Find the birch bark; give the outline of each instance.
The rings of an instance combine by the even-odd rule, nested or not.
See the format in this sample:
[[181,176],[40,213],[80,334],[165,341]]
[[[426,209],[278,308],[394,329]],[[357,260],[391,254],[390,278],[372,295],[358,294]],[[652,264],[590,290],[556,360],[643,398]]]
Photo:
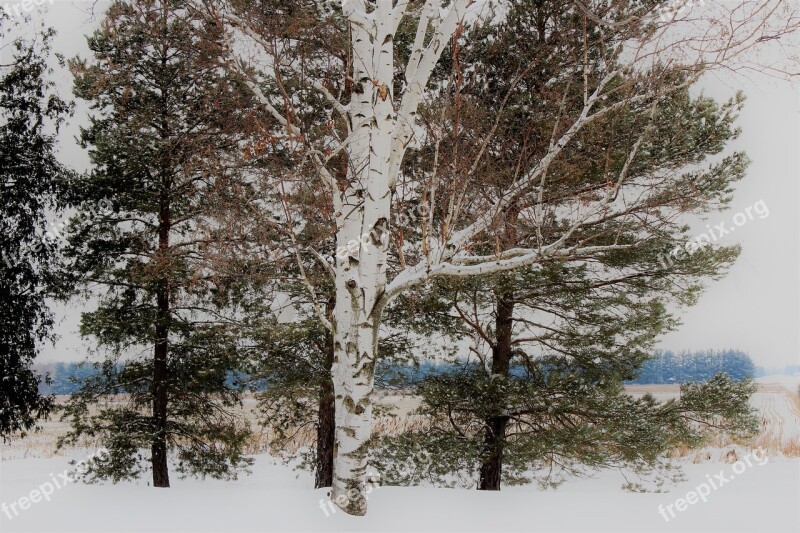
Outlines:
[[[349,168],[348,185],[342,194],[341,210],[337,214],[337,249],[347,251],[337,255],[333,377],[336,406],[336,436],[332,500],[344,511],[353,515],[366,514],[365,483],[368,450],[372,428],[372,397],[380,312],[377,302],[385,287],[391,198],[389,159],[394,121],[393,96],[393,10],[391,0],[380,0],[376,9],[364,23],[352,25],[353,73],[354,90],[347,117],[355,131],[349,149]],[[363,7],[363,2],[353,2],[355,8]]]

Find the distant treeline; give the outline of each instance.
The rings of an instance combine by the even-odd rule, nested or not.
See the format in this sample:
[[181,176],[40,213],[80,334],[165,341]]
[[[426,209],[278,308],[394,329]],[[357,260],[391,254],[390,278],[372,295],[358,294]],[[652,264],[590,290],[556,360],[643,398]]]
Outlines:
[[733,379],[739,381],[744,379],[756,377],[755,367],[749,355],[741,350],[715,350],[691,352],[687,351],[676,353],[669,351],[656,351],[654,357],[645,363],[639,376],[628,383],[643,384],[666,384],[705,381],[709,379],[719,372],[725,372]]
[[[677,353],[659,350],[644,365],[638,378],[628,383],[641,384],[668,384],[707,380],[719,372],[725,372],[736,380],[766,375],[766,371],[761,367],[755,367],[749,355],[739,350],[702,351]],[[426,361],[418,365],[410,366],[379,364],[376,387],[382,389],[407,386],[418,382],[429,375],[456,371],[464,366],[456,364]],[[61,362],[36,366],[40,374],[49,374],[49,383],[40,383],[40,390],[43,394],[70,395],[78,390],[78,382],[97,373],[91,365]],[[800,372],[800,366],[794,365],[782,369],[783,373],[790,374]],[[511,374],[524,373],[524,368],[512,369]],[[780,371],[773,371],[769,373],[780,373]]]
[[48,377],[47,382],[41,381],[39,387],[40,394],[70,395],[78,391],[80,381],[98,374],[98,370],[87,364],[59,362],[58,363],[38,364],[34,367],[40,374]]
[[761,377],[771,375],[777,375],[781,374],[788,375],[800,375],[800,365],[788,365],[784,367],[771,367],[767,368],[760,366],[755,366],[755,377]]

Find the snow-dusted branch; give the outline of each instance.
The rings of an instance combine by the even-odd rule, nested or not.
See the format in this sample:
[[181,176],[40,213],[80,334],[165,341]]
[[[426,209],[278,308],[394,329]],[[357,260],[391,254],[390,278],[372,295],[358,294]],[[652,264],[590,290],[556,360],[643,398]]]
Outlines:
[[607,252],[626,250],[641,246],[642,242],[630,244],[614,244],[602,246],[589,246],[577,248],[558,248],[555,243],[540,250],[522,249],[508,250],[501,259],[496,256],[487,256],[478,259],[487,260],[476,264],[467,264],[466,257],[457,262],[443,262],[432,266],[427,270],[423,264],[408,268],[399,274],[387,287],[380,304],[384,305],[403,292],[438,277],[469,277],[504,272],[526,266],[541,264],[548,260],[595,255]]
[[[300,249],[297,243],[293,232],[290,232],[296,263],[300,272],[300,278],[305,286],[310,296],[312,305],[317,316],[323,326],[330,331],[334,331],[334,326],[328,318],[319,302],[315,288],[308,278],[300,253]],[[327,262],[322,257],[322,260],[327,266]]]
[[448,261],[456,254],[473,238],[490,227],[494,218],[527,191],[536,189],[535,183],[548,169],[553,162],[579,131],[592,122],[616,110],[644,101],[652,100],[654,104],[671,94],[694,83],[702,73],[700,69],[683,82],[672,86],[668,90],[657,93],[643,93],[628,97],[606,106],[592,114],[590,112],[598,101],[603,98],[603,90],[621,71],[617,69],[606,74],[586,102],[579,116],[555,144],[551,145],[548,151],[529,172],[507,189],[499,200],[485,211],[472,223],[463,229],[454,233],[437,252],[440,261]]
[[326,99],[341,116],[346,118],[349,110],[349,106],[342,104],[323,84],[316,80],[311,80],[310,85],[326,98]]
[[424,48],[424,38],[427,28],[430,23],[434,2],[428,0],[424,6],[411,54],[406,71],[406,85],[396,118],[392,141],[388,172],[391,188],[395,184],[406,149],[412,138],[416,114],[432,72],[439,60],[444,49],[467,13],[467,9],[475,0],[455,0],[441,23],[437,26],[429,44]]
[[335,280],[336,274],[335,270],[325,258],[313,247],[309,247],[308,249],[320,263],[325,269],[331,278]]
[[618,71],[612,71],[606,75],[586,102],[579,116],[560,138],[537,163],[530,171],[505,191],[502,197],[467,227],[454,233],[438,251],[440,261],[446,261],[457,253],[471,239],[489,227],[497,214],[503,211],[523,193],[534,188],[534,183],[547,169],[572,139],[585,125],[602,115],[599,111],[590,117],[589,113],[600,97],[604,88],[614,77],[618,75]]
[[265,107],[270,114],[279,124],[285,128],[288,127],[289,122],[273,105],[263,91],[255,79],[247,72],[242,72],[242,69],[237,69],[237,72],[241,73],[245,83],[259,102]]
[[312,150],[311,154],[315,167],[323,182],[329,190],[332,196],[332,201],[335,212],[340,214],[343,204],[340,190],[335,178],[330,173],[327,169],[318,152]]

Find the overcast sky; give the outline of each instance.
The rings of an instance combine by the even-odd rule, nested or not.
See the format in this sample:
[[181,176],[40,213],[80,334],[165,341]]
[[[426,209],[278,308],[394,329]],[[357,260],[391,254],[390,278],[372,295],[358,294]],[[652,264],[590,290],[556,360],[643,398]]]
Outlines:
[[[739,121],[743,133],[731,148],[745,150],[752,161],[747,177],[739,184],[730,210],[694,224],[697,234],[706,231],[706,223],[715,226],[724,221],[730,229],[737,214],[760,202],[768,208],[769,215],[763,218],[756,215],[723,239],[723,243],[742,243],[743,252],[727,277],[711,284],[695,307],[681,312],[682,327],[660,340],[659,347],[674,349],[738,348],[748,351],[758,365],[770,367],[799,364],[800,358],[800,185],[800,85],[753,74],[746,77],[718,73],[704,79],[699,90],[718,99],[726,98],[743,89],[748,99]],[[53,0],[54,4],[45,3],[43,15],[33,18],[57,29],[54,49],[68,58],[78,54],[86,57],[88,52],[84,35],[96,27],[104,1]],[[55,347],[45,347],[40,362],[83,360],[88,344],[80,340],[76,330],[82,304],[77,302],[69,306],[57,308],[58,332],[62,337]],[[76,114],[61,135],[60,160],[76,168],[87,168],[87,156],[73,141],[79,124],[85,121],[86,107],[79,104]],[[67,71],[56,74],[63,96],[71,96],[71,79]],[[0,0],[0,4],[19,5],[17,1]]]

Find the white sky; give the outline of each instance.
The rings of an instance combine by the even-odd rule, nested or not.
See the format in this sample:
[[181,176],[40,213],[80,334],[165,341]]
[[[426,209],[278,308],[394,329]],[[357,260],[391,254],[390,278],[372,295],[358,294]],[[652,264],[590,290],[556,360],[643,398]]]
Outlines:
[[[749,99],[738,123],[744,132],[732,147],[745,150],[752,161],[747,177],[739,184],[730,210],[710,217],[696,225],[696,234],[706,231],[706,224],[716,225],[724,221],[730,228],[735,214],[762,200],[769,209],[769,217],[749,221],[724,238],[725,243],[742,243],[743,252],[727,277],[711,285],[696,306],[681,313],[683,325],[660,342],[660,347],[675,349],[739,348],[748,351],[758,365],[773,367],[800,363],[800,185],[800,85],[752,74],[747,78],[724,73],[703,80],[700,88],[717,99],[729,97],[737,90],[743,90]],[[95,28],[99,17],[91,14],[93,7],[98,14],[106,2],[81,0],[45,0],[43,15],[34,15],[34,21],[42,21],[58,30],[53,49],[68,58],[79,54],[86,58],[88,51],[84,35]],[[76,334],[82,303],[76,302],[68,306],[57,308],[58,332],[62,337],[55,347],[45,347],[39,362],[83,360],[88,345]],[[85,120],[86,106],[79,103],[76,113],[61,134],[60,160],[76,168],[87,168],[87,156],[74,142],[78,125]],[[56,78],[63,95],[71,98],[71,76],[62,70]],[[0,0],[0,5],[22,5],[17,1]]]

